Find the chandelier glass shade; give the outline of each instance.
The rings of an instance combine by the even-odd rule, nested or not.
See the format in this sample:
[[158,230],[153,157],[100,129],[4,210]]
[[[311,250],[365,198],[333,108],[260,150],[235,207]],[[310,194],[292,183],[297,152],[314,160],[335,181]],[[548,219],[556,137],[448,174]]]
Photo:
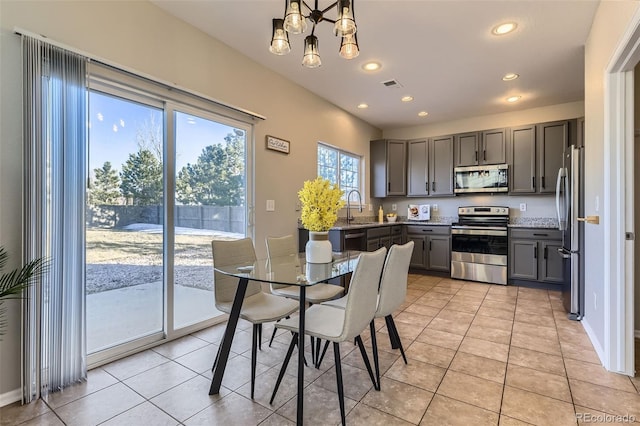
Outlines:
[[[288,35],[304,33],[307,28],[307,19],[313,24],[311,34],[305,38],[302,65],[309,68],[316,68],[321,65],[321,61],[318,48],[318,39],[314,33],[317,24],[324,21],[334,24],[333,33],[341,38],[339,52],[340,56],[346,59],[353,59],[359,55],[359,48],[356,35],[357,27],[355,20],[353,6],[354,0],[338,0],[322,10],[318,9],[318,0],[315,1],[313,10],[304,0],[285,0],[285,13],[283,19],[273,19],[272,24],[273,28],[271,42],[269,50],[276,55],[284,55],[290,52],[291,48]],[[327,18],[325,14],[333,9],[337,10],[337,16],[335,20]]]
[[283,19],[273,19],[273,30],[271,44],[269,49],[271,53],[278,55],[284,55],[290,52],[290,45],[288,37],[287,31],[284,30],[284,24]]

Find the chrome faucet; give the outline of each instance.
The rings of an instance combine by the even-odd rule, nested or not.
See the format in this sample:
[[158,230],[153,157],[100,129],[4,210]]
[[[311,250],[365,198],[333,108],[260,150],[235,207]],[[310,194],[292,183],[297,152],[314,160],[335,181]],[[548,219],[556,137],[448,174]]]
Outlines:
[[358,201],[359,211],[361,214],[362,210],[362,202],[361,195],[359,191],[355,189],[354,189],[350,191],[349,192],[347,198],[347,225],[351,224],[350,223],[354,218],[350,213],[350,203],[351,195],[354,191],[356,193],[358,197]]

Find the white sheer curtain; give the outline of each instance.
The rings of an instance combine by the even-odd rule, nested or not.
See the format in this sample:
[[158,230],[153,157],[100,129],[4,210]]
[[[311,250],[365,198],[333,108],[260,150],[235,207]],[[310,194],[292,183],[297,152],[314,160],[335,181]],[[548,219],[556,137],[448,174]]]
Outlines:
[[29,290],[23,305],[23,401],[27,402],[86,378],[85,296],[84,263],[84,221],[87,131],[87,58],[27,36],[22,36],[23,66],[24,178],[24,214],[23,233],[25,261],[44,256],[51,260],[51,266],[46,276]]

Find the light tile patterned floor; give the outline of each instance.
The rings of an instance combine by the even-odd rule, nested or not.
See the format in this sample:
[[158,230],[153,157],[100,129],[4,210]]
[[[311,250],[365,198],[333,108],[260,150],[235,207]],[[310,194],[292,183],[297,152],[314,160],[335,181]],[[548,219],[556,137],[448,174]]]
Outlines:
[[[640,379],[609,373],[603,369],[580,323],[569,321],[563,311],[559,293],[521,287],[490,285],[411,274],[406,301],[394,317],[409,359],[408,366],[390,346],[383,320],[377,323],[381,368],[384,373],[381,392],[373,390],[358,351],[350,344],[341,344],[348,424],[353,425],[498,425],[580,425],[603,419],[606,423],[631,417],[640,418]],[[267,403],[291,335],[280,333],[271,349],[264,346],[258,357],[258,375],[254,402],[249,399],[251,324],[240,322],[220,394],[209,397],[210,369],[225,325],[220,325],[90,371],[88,382],[24,407],[16,404],[0,409],[0,424],[5,425],[200,425],[285,425],[295,423],[296,365],[291,363],[274,404]],[[330,349],[320,370],[305,368],[305,423],[311,425],[334,425],[340,423],[332,354]],[[272,328],[265,327],[263,338],[268,339]],[[364,333],[365,345],[369,345],[370,337]],[[636,352],[640,354],[640,344],[636,341]]]

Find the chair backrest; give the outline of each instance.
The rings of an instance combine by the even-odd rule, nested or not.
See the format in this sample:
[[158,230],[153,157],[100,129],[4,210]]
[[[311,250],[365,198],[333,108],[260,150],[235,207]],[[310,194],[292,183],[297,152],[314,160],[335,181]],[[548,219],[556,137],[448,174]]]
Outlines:
[[[251,237],[237,240],[212,240],[212,246],[213,262],[214,266],[241,265],[252,265],[256,260],[256,255]],[[214,271],[214,293],[216,308],[225,312],[228,310],[222,310],[219,304],[233,302],[238,284],[238,278],[230,276]],[[260,283],[254,281],[250,281],[246,290],[245,298],[261,292],[261,287]]]
[[[267,237],[266,242],[268,258],[272,258],[288,256],[290,255],[295,257],[297,261],[297,245],[294,236],[290,234],[280,237]],[[287,285],[277,284],[271,284],[272,289],[287,287]]]
[[385,261],[380,282],[378,305],[375,316],[378,317],[384,317],[391,314],[405,301],[406,295],[409,265],[413,251],[414,243],[412,240],[403,245],[393,245],[390,249]]
[[345,320],[341,336],[342,340],[350,340],[361,334],[361,333],[369,324],[374,317],[376,311],[378,292],[378,287],[387,249],[383,247],[374,252],[364,253],[359,254],[359,259],[350,281],[345,308]]

